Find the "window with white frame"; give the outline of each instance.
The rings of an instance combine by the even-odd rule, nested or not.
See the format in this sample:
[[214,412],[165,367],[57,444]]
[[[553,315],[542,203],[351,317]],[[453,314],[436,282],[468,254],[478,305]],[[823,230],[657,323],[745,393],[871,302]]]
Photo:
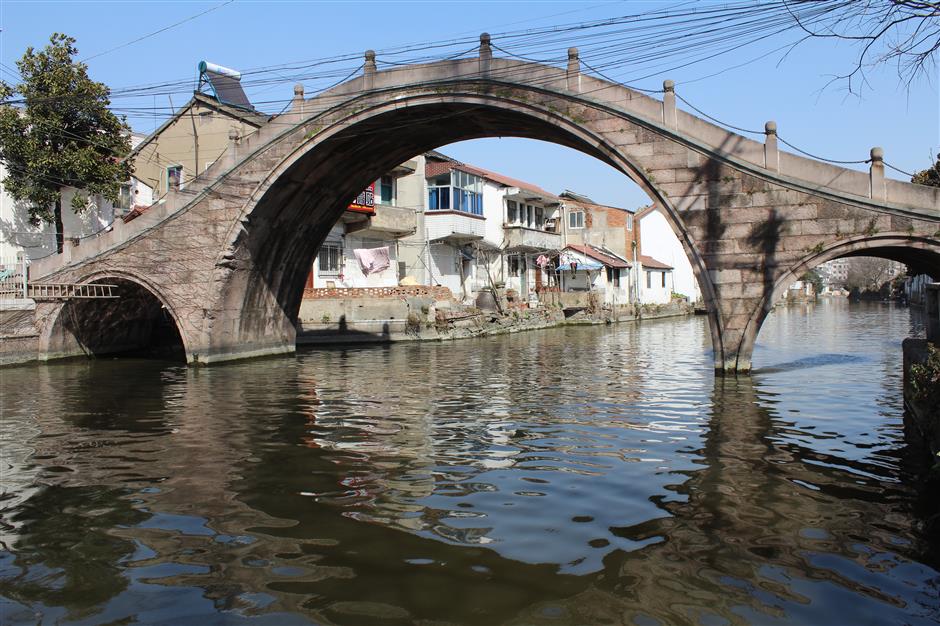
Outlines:
[[517,203],[512,200],[507,200],[506,223],[511,225],[516,223],[518,220],[518,212]]
[[118,211],[119,214],[127,214],[133,207],[133,190],[132,185],[128,183],[129,184],[122,184],[119,191],[118,201],[115,207]]
[[449,210],[463,212],[479,216],[483,216],[483,178],[462,171],[454,170],[449,175],[442,175],[428,181],[428,211],[440,211]]
[[341,272],[342,266],[343,249],[340,243],[327,243],[323,245],[318,253],[319,265],[319,273],[321,276],[332,275],[337,275]]
[[569,229],[580,229],[584,228],[584,211],[572,211],[568,214],[569,222]]
[[166,180],[167,184],[166,186],[167,190],[180,190],[183,186],[183,165],[174,165],[166,168]]
[[652,281],[652,272],[647,270],[646,275],[646,285],[647,289],[651,289]]
[[627,216],[626,224],[627,230],[633,230],[634,216],[632,213],[628,213]]

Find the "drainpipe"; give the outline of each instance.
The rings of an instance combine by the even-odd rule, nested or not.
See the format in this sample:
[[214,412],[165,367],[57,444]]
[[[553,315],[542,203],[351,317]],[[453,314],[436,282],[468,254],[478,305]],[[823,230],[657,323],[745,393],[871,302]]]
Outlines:
[[639,270],[638,265],[637,244],[635,238],[632,242],[633,258],[633,264],[632,273],[634,278],[633,285],[634,304],[639,305],[640,301],[639,284]]

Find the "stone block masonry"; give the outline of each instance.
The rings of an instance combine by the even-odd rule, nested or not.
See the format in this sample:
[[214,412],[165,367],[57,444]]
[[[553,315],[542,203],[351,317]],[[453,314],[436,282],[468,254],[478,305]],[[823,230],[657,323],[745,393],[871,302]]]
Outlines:
[[[389,308],[395,299],[435,301],[446,296],[431,288],[302,291],[317,249],[352,197],[383,173],[426,149],[467,139],[512,134],[568,146],[603,160],[636,181],[663,211],[690,258],[708,314],[717,371],[746,373],[759,328],[774,301],[807,270],[835,257],[873,253],[893,258],[940,280],[940,190],[883,179],[881,153],[872,151],[872,173],[854,171],[778,151],[768,129],[768,145],[741,137],[677,109],[671,84],[667,103],[581,73],[576,52],[565,68],[486,56],[479,57],[377,71],[373,54],[368,77],[358,76],[308,101],[296,92],[292,108],[231,150],[182,194],[169,194],[165,202],[109,233],[33,265],[32,278],[52,283],[109,280],[117,275],[153,293],[177,325],[190,363],[206,364],[294,351],[301,303],[370,299]],[[40,351],[47,350],[54,320],[36,317]],[[358,301],[355,309],[334,312],[347,318],[361,310]]]

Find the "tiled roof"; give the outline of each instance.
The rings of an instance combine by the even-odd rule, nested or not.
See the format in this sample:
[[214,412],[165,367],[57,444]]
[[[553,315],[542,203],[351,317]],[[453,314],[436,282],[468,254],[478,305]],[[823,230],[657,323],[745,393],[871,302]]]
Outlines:
[[570,249],[589,257],[599,262],[608,267],[626,269],[630,268],[630,265],[624,260],[607,253],[600,251],[592,246],[576,244],[570,244],[564,249]]
[[623,211],[627,213],[634,213],[634,210],[619,207],[615,207],[607,205],[585,202],[578,200],[574,200],[570,198],[562,198],[566,206],[572,206],[576,208],[589,209],[597,209]]
[[644,268],[656,269],[671,270],[674,268],[668,265],[653,258],[649,256],[643,255],[639,255],[638,259]]

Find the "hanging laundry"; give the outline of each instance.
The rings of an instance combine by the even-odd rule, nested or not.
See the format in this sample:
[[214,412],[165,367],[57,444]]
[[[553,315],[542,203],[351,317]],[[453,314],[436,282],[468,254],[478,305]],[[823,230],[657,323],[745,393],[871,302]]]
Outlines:
[[367,276],[373,273],[377,273],[389,268],[390,264],[388,247],[379,247],[381,248],[361,249],[356,249],[353,251],[362,269],[363,274]]
[[539,255],[536,260],[536,263],[539,267],[544,268],[548,265],[550,261],[548,257],[544,255]]

